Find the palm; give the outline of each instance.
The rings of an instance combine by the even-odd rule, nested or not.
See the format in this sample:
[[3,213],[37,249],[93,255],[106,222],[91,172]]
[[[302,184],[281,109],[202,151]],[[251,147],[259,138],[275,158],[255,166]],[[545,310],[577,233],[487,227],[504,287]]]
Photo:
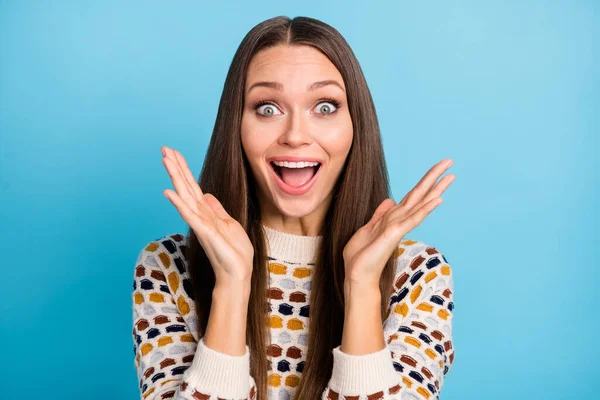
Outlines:
[[244,229],[239,222],[230,216],[218,200],[210,193],[203,193],[194,178],[183,156],[178,152],[165,147],[163,162],[172,180],[175,190],[167,190],[163,192],[175,206],[184,220],[189,224],[206,253],[215,273],[216,281],[227,283],[249,282],[251,277],[254,252],[253,246]]
[[[254,253],[252,244],[244,229],[239,222],[228,215],[218,216],[217,214],[213,221],[206,222],[206,216],[198,212],[191,220],[190,224],[213,265],[217,265],[222,268],[215,271],[217,281],[232,279],[238,281],[250,280],[251,271],[247,267],[249,263],[251,265]],[[208,194],[204,196],[211,196],[210,200],[207,200],[213,208],[222,207],[218,201],[214,196]]]
[[431,168],[413,189],[397,205],[393,199],[386,199],[377,207],[372,218],[367,224],[356,231],[344,248],[343,255],[346,271],[346,280],[352,284],[369,285],[377,286],[384,266],[404,236],[422,222],[428,214],[442,202],[441,195],[453,181],[455,177],[451,174],[446,176],[436,184],[439,177],[452,165],[451,161],[447,166],[444,160]]
[[346,268],[346,278],[355,282],[375,284],[378,280],[378,266],[384,262],[386,257],[386,248],[378,244],[382,237],[382,233],[379,229],[359,229],[351,238],[345,246],[343,256]]

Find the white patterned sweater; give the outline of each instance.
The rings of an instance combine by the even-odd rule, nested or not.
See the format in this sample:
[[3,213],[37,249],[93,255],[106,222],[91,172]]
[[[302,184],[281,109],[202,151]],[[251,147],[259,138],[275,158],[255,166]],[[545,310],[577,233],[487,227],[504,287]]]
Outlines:
[[[378,352],[358,356],[343,353],[339,346],[333,349],[333,368],[330,380],[321,399],[383,400],[396,399],[430,400],[439,398],[444,378],[453,364],[454,350],[452,345],[453,283],[451,268],[446,259],[438,250],[419,241],[404,239],[398,244],[394,289],[383,326],[386,347]],[[249,399],[257,399],[255,382],[249,371],[249,347],[243,356],[231,356],[208,348],[197,334],[197,322],[187,262],[184,256],[185,238],[182,234],[172,234],[150,242],[139,254],[135,265],[133,289],[133,324],[134,364],[137,374],[141,399]],[[264,226],[268,244],[270,285],[268,295],[271,306],[269,323],[272,343],[265,358],[269,360],[268,400],[287,400],[292,398],[301,377],[307,349],[311,281],[314,257],[323,236],[300,236],[280,232]]]

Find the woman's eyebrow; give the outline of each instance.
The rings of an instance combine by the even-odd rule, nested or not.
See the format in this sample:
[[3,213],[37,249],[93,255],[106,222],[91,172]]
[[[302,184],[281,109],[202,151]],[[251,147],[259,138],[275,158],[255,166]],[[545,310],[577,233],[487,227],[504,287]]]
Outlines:
[[[325,86],[329,85],[333,85],[338,87],[345,92],[345,88],[335,80],[324,80],[322,81],[318,81],[311,84],[307,87],[307,91],[312,91]],[[278,91],[283,91],[283,86],[281,83],[277,82],[260,81],[255,83],[250,86],[247,92],[248,94],[254,87],[265,87],[274,89]]]

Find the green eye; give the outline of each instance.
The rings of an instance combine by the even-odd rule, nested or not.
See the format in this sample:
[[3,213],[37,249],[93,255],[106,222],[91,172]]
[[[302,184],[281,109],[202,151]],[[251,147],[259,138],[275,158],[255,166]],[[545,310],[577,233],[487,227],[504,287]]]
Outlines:
[[335,113],[340,105],[340,102],[336,100],[332,99],[323,99],[317,106],[317,113],[323,114],[326,115]]
[[331,110],[331,106],[330,105],[326,103],[322,103],[323,105],[319,107],[319,110],[321,113],[328,114],[332,112]]
[[266,102],[261,102],[254,105],[254,109],[257,110],[258,114],[262,116],[269,117],[273,115],[277,115],[278,114],[278,110],[273,104]]

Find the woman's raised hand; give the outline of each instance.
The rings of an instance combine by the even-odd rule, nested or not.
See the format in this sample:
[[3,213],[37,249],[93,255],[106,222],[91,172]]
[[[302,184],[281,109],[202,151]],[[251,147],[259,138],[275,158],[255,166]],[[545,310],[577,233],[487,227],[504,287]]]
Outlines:
[[161,150],[164,157],[162,161],[173,183],[175,191],[167,189],[162,192],[174,205],[182,217],[192,228],[209,259],[215,274],[216,284],[227,286],[228,285],[250,284],[253,265],[254,250],[250,240],[241,224],[229,215],[218,200],[210,193],[204,194],[193,176],[183,156],[177,151],[164,146]]
[[345,266],[345,283],[351,285],[366,286],[377,288],[381,275],[386,263],[404,236],[422,222],[442,201],[441,195],[456,178],[453,174],[447,175],[436,184],[440,176],[452,165],[453,161],[449,159],[445,159],[431,168],[411,191],[397,205],[392,198],[386,199],[378,206],[369,222],[355,232],[344,248],[343,255]]

